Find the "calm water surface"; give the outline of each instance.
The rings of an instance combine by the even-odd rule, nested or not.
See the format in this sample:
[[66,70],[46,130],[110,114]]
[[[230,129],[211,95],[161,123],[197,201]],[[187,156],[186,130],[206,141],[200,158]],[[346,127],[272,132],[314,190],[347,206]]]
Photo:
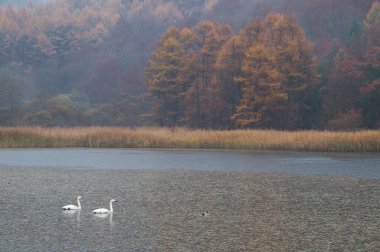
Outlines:
[[340,175],[359,176],[373,178],[380,178],[380,154],[326,153],[269,152],[216,151],[150,150],[126,150],[104,149],[38,149],[22,150],[0,150],[0,165],[39,167],[56,167],[74,169],[93,169],[104,170],[108,169],[127,170],[181,170],[210,171],[269,172]]
[[[329,250],[376,251],[380,250],[380,156],[375,154],[313,154],[282,152],[259,152],[132,150],[49,149],[45,150],[0,150],[0,251],[203,251],[207,250],[226,251],[287,251],[302,250],[325,251]],[[113,215],[98,217],[90,212],[96,208],[109,206],[109,200],[113,197],[118,199]],[[77,195],[83,196],[83,209],[79,212],[68,213],[60,210],[61,206],[74,203]],[[208,210],[209,215],[204,217],[199,214]]]

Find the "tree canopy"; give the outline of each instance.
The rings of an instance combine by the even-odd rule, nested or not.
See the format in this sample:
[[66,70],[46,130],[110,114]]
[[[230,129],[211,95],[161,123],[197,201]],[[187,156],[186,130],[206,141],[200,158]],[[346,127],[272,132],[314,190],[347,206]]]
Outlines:
[[349,130],[380,127],[379,102],[380,2],[372,0],[251,0],[217,0],[70,0],[36,1],[21,0],[17,1],[0,1],[0,70],[1,76],[0,125],[36,125],[51,126],[84,125],[109,125],[138,126],[142,125],[181,126],[200,128],[229,128],[326,129]]

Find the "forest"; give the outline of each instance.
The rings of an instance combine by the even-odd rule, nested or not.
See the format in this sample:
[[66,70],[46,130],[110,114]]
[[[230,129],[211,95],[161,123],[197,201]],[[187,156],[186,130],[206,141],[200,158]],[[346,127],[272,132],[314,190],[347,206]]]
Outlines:
[[309,129],[336,130],[378,129],[380,125],[380,2],[371,0],[235,0],[69,0],[21,1],[0,1],[0,126],[32,126],[55,127],[88,126],[123,126],[127,127],[154,126],[221,129],[252,128],[290,130]]

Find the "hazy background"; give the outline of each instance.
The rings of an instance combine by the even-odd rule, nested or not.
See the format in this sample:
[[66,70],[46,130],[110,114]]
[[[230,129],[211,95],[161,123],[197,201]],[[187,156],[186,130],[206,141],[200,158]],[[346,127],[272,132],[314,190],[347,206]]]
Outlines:
[[[361,114],[353,122],[348,119],[358,111],[362,111],[364,106],[359,98],[352,98],[351,94],[338,98],[336,94],[348,89],[346,85],[334,86],[336,79],[332,82],[331,73],[338,67],[343,55],[338,53],[344,51],[353,56],[354,47],[349,45],[355,36],[360,37],[365,26],[364,22],[374,1],[370,0],[354,1],[350,0],[199,0],[47,0],[2,0],[0,4],[0,88],[3,92],[0,96],[0,125],[33,125],[56,126],[93,125],[115,125],[126,126],[157,125],[157,122],[150,118],[152,103],[145,97],[146,91],[144,72],[153,51],[156,47],[158,39],[171,26],[192,28],[202,20],[209,20],[217,23],[230,25],[234,33],[238,34],[247,21],[263,19],[271,12],[278,12],[291,17],[299,24],[313,44],[313,52],[318,64],[319,84],[318,93],[314,97],[317,110],[314,128],[375,128],[379,127],[379,115],[375,114],[370,125]],[[351,90],[353,94],[367,84],[361,84]],[[350,97],[350,104],[338,104],[342,100],[346,100]],[[343,107],[332,114],[331,108]],[[359,57],[355,58],[350,56],[350,60],[359,61]],[[376,109],[377,104],[368,105]],[[371,82],[377,79],[377,73]]]

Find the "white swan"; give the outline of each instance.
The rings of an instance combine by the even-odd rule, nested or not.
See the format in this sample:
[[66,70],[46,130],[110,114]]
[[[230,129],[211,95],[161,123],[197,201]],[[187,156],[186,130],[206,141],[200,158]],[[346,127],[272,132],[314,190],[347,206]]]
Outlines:
[[113,199],[112,199],[110,201],[110,209],[102,208],[97,209],[93,210],[93,213],[96,214],[104,214],[113,213],[113,208],[112,204],[113,202],[117,202],[117,200]]
[[79,210],[81,209],[81,205],[80,200],[83,198],[80,196],[78,196],[77,199],[78,206],[74,205],[66,205],[61,208],[64,210]]

